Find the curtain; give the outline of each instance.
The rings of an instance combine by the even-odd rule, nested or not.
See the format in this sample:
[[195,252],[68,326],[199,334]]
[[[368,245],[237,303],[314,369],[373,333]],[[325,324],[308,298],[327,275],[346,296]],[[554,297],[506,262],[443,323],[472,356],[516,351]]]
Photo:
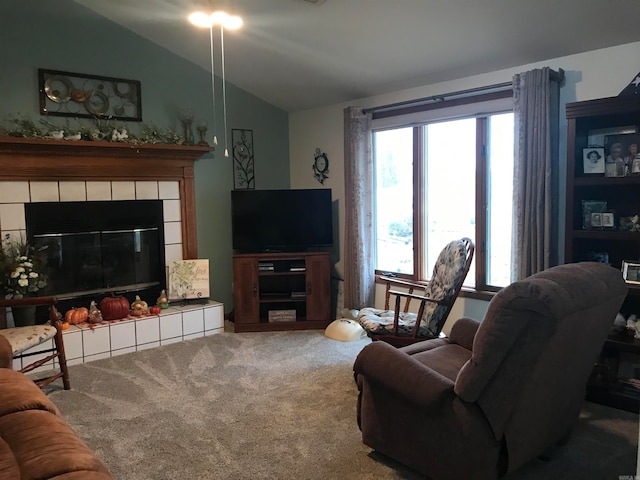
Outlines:
[[344,142],[345,186],[345,219],[344,252],[345,267],[344,280],[344,306],[351,309],[360,309],[367,306],[374,306],[375,294],[373,206],[373,174],[371,113],[366,113],[359,107],[346,107],[344,111]]
[[558,264],[558,203],[559,199],[558,186],[559,155],[558,148],[559,126],[559,90],[563,72],[558,73],[546,67],[515,75],[513,79],[514,99],[515,143],[513,196],[514,194],[512,249],[512,280],[515,281]]

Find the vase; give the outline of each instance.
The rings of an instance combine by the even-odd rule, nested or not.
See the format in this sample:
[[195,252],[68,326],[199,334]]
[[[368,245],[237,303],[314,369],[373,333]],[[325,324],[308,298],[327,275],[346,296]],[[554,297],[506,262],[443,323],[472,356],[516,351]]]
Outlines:
[[12,307],[13,318],[15,327],[19,327],[26,326],[35,325],[36,313],[36,306],[24,306],[22,307]]

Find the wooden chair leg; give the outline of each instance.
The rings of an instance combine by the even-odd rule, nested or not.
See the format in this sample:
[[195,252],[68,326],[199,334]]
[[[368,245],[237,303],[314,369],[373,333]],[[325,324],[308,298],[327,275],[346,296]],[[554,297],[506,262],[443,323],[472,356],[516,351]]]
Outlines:
[[54,306],[50,307],[55,311],[51,313],[51,322],[56,329],[56,333],[54,338],[54,342],[56,349],[59,366],[62,376],[64,390],[70,390],[70,383],[63,337],[61,324],[58,313]]

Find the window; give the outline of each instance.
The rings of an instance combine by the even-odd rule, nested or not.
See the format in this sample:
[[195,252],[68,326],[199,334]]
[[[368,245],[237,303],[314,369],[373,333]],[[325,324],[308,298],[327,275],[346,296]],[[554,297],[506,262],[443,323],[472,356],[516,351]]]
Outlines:
[[411,126],[402,125],[377,129],[374,122],[373,144],[374,148],[375,183],[376,269],[381,272],[390,272],[418,279],[429,278],[439,252],[450,240],[466,236],[474,240],[476,247],[474,262],[464,285],[481,290],[493,290],[510,283],[511,221],[513,164],[513,113],[501,113],[477,114],[463,118],[444,120],[435,118],[420,123],[413,121]]

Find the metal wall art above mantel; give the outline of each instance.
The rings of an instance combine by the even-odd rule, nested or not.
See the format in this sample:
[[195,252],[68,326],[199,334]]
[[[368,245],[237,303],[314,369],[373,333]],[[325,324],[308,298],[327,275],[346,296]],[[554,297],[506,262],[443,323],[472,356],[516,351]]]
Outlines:
[[69,117],[100,118],[133,121],[142,121],[141,98],[141,86],[140,81],[52,70],[38,69],[39,79],[40,111],[41,115],[51,115]]

